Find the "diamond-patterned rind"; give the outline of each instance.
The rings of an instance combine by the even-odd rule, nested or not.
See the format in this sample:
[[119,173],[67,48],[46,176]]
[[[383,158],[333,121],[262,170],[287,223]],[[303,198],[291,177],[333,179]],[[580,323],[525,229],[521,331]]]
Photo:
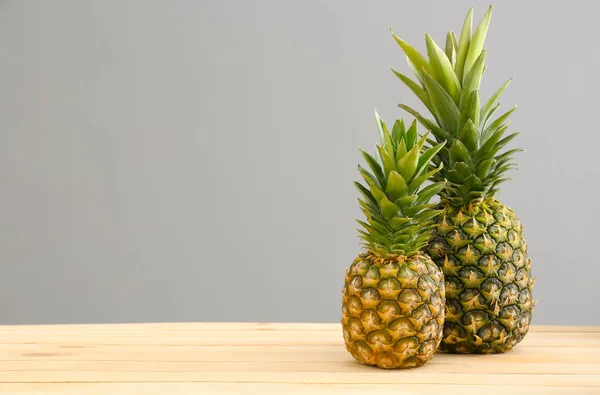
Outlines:
[[441,340],[444,318],[445,292],[442,272],[427,255],[418,255],[408,258],[402,257],[382,259],[368,254],[363,254],[356,258],[346,273],[342,304],[342,325],[346,348],[355,359],[365,364],[388,369],[417,367],[426,363],[434,354]]
[[448,206],[440,206],[444,211],[440,216],[431,242],[426,251],[444,272],[446,289],[446,317],[440,351],[455,353],[498,353],[510,350],[525,337],[528,331],[533,313],[532,291],[533,281],[522,225],[513,211],[492,198],[473,209],[458,209]]

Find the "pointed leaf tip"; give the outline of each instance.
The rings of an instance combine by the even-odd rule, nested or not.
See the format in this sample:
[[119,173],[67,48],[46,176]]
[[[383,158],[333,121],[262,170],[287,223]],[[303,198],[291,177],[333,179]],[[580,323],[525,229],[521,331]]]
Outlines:
[[416,95],[427,108],[431,112],[433,112],[429,99],[429,97],[425,89],[411,79],[392,68],[390,68],[393,73]]
[[407,183],[411,181],[414,175],[418,165],[420,155],[420,149],[417,144],[410,149],[410,150],[407,154],[398,160],[397,165],[397,169],[401,176],[405,179]]
[[443,50],[434,41],[429,34],[425,34],[427,50],[430,62],[431,76],[442,86],[455,102],[458,102],[460,83],[454,71],[451,60]]
[[401,176],[397,171],[391,171],[388,177],[386,188],[386,193],[391,200],[395,200],[406,195],[408,192],[408,187],[405,178]]
[[468,12],[463,23],[459,40],[458,44],[456,64],[455,65],[455,71],[458,78],[462,83],[463,77],[466,73],[464,73],[464,67],[467,54],[470,45],[472,32],[472,26],[474,7],[471,7]]
[[479,56],[482,50],[490,23],[492,10],[491,5],[487,10],[473,34],[469,47],[465,61],[464,68],[464,74],[469,73],[468,72],[475,61]]
[[419,78],[422,77],[423,71],[429,72],[430,66],[427,60],[423,55],[409,44],[396,35],[392,33],[394,38],[405,54],[410,65],[414,65],[415,73]]

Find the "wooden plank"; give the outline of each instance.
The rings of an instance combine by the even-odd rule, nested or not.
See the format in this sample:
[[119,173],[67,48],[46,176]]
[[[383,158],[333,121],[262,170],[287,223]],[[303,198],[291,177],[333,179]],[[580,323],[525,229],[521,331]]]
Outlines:
[[0,393],[37,391],[43,383],[54,383],[51,391],[78,392],[70,384],[94,388],[100,393],[116,393],[100,386],[113,383],[128,394],[141,388],[127,387],[128,384],[156,383],[165,387],[168,393],[176,393],[178,384],[193,385],[207,393],[243,393],[242,386],[257,392],[292,393],[296,390],[314,394],[317,389],[328,388],[334,391],[357,388],[378,388],[386,393],[399,393],[398,388],[417,393],[433,391],[449,394],[476,390],[487,395],[493,394],[496,387],[507,387],[501,392],[515,394],[521,386],[535,391],[561,389],[569,393],[600,393],[600,329],[591,327],[534,327],[523,342],[510,352],[498,355],[456,355],[438,354],[424,367],[411,370],[387,371],[358,364],[345,350],[339,324],[296,324],[226,323],[188,324],[167,324],[70,325],[60,326],[26,326],[0,327],[0,384]]
[[519,386],[529,386],[538,385],[545,386],[600,387],[600,377],[596,375],[558,374],[470,374],[465,372],[445,373],[427,373],[426,367],[413,370],[403,370],[387,371],[375,368],[358,374],[354,372],[201,372],[166,372],[87,370],[67,371],[0,371],[0,383],[21,383],[102,382],[222,382],[275,383],[354,384],[436,384],[455,385],[468,383],[472,385],[500,385],[508,383]]
[[[207,346],[262,346],[266,347],[275,346],[339,346],[344,344],[341,332],[313,332],[307,333],[300,331],[273,332],[269,333],[259,332],[228,332],[222,333],[210,331],[186,336],[182,335],[172,334],[161,336],[150,334],[128,335],[92,335],[87,333],[56,336],[51,333],[39,335],[0,337],[0,345],[13,344],[37,344],[78,346],[123,345],[171,346],[186,346],[190,345]],[[582,334],[538,332],[529,334],[518,347],[546,347],[571,348],[575,347],[600,348],[600,333],[580,333]]]
[[[242,322],[193,322],[183,323],[150,323],[142,324],[138,323],[112,324],[72,324],[50,325],[0,325],[0,338],[3,334],[16,333],[35,333],[42,334],[50,331],[54,333],[68,333],[79,332],[108,333],[115,334],[122,333],[159,332],[170,332],[227,331],[301,331],[306,332],[319,331],[329,331],[338,332],[340,328],[340,323],[290,323]],[[531,332],[593,332],[600,333],[600,326],[558,326],[539,325],[531,327]]]
[[[0,346],[0,361],[22,361],[27,360],[48,361],[139,361],[242,362],[342,362],[352,360],[343,346],[284,346],[272,347],[250,346],[207,346],[189,345],[185,347],[175,346],[158,346],[150,348],[143,345],[106,345],[102,346],[92,345],[81,346],[34,344],[11,344]],[[600,352],[593,348],[518,347],[502,355],[501,360],[508,363],[529,363],[535,361],[563,363],[583,363],[600,364]],[[469,355],[456,356],[439,353],[429,362],[433,364],[444,363],[456,363],[458,358],[468,358],[479,363],[483,360],[488,360],[487,356]],[[489,356],[499,360],[498,356]]]
[[444,386],[428,384],[355,384],[351,386],[344,384],[309,384],[249,383],[48,383],[36,384],[19,383],[15,384],[0,384],[0,393],[4,395],[52,395],[56,394],[71,395],[75,394],[98,395],[178,395],[201,394],[242,395],[278,395],[282,394],[291,395],[311,394],[312,395],[427,395],[432,394],[455,395],[474,394],[497,395],[598,395],[598,387],[579,387],[575,388],[566,386],[547,387],[543,386],[531,386],[523,387],[512,385],[460,385]]
[[[7,362],[0,366],[4,372],[15,372],[14,377],[19,373],[50,371],[64,373],[84,371],[113,373],[130,372],[169,373],[188,373],[192,374],[196,372],[211,373],[286,373],[295,372],[370,373],[373,368],[364,366],[349,357],[340,362],[287,362],[236,362],[224,361],[220,362],[170,361],[40,361],[36,360]],[[520,361],[516,358],[507,360],[502,356],[481,356],[474,358],[458,356],[437,355],[424,369],[414,369],[414,375],[441,373],[467,373],[471,375],[492,373],[497,374],[555,374],[600,375],[600,364],[597,358],[593,363],[583,361],[568,363],[552,361],[546,361],[542,358],[531,358],[526,361]]]

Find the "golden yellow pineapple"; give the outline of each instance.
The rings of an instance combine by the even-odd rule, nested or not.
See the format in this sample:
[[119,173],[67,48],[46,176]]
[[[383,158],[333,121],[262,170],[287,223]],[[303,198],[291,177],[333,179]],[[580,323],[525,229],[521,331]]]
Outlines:
[[437,182],[423,188],[422,184],[439,171],[441,167],[433,168],[429,161],[445,144],[441,143],[424,151],[427,135],[418,140],[416,121],[406,130],[403,121],[396,121],[391,133],[376,113],[381,140],[374,157],[362,151],[370,171],[358,166],[366,184],[355,183],[362,196],[359,202],[367,222],[358,221],[365,230],[360,230],[364,250],[347,269],[342,302],[342,322],[344,339],[347,349],[355,359],[363,363],[389,369],[421,366],[433,356],[441,340],[444,315],[445,292],[442,272],[422,249],[427,245],[433,226],[432,219],[442,211],[431,209],[430,198],[443,188],[444,182]]

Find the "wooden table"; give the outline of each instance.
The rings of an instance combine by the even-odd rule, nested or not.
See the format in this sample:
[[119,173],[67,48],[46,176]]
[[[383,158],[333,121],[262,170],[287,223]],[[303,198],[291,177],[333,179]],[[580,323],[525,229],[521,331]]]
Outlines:
[[339,324],[179,323],[172,324],[72,325],[48,326],[0,326],[0,394],[105,394],[109,395],[166,394],[356,394],[367,395],[376,394],[505,395],[528,394],[600,394],[600,327],[534,327],[523,342],[512,351],[502,355],[454,355],[438,354],[425,366],[417,369],[387,371],[359,364],[345,351]]

